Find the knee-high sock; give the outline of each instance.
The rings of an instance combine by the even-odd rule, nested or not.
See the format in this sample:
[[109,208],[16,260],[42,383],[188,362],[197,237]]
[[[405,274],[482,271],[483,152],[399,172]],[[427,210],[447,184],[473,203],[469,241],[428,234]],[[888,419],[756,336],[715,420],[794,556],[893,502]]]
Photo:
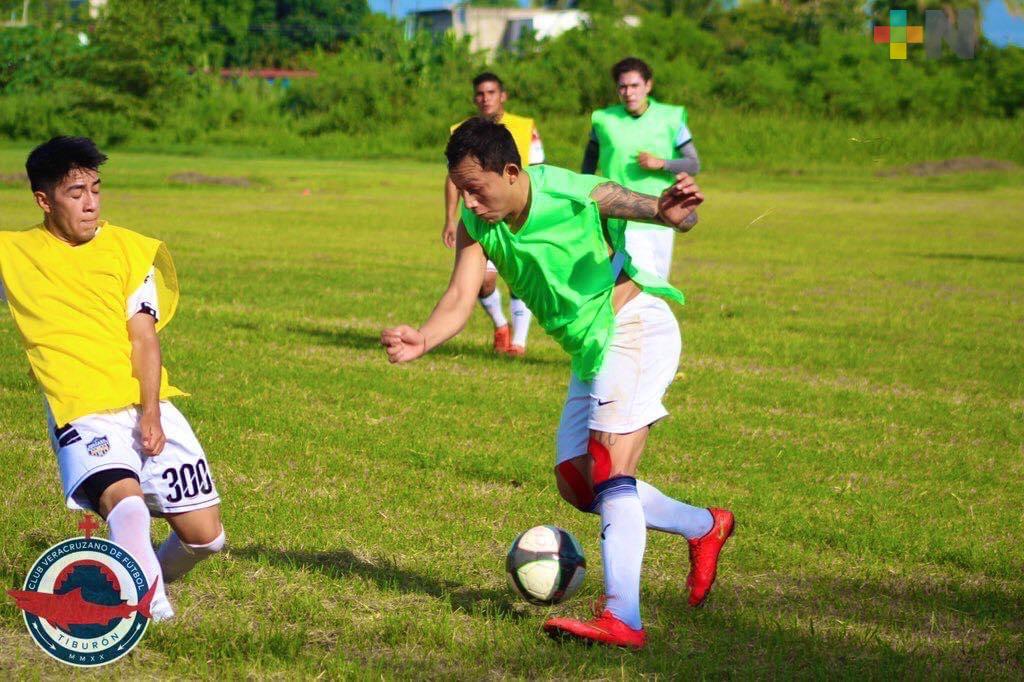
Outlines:
[[154,619],[159,620],[173,616],[173,611],[167,599],[161,568],[150,541],[150,533],[151,517],[148,509],[142,498],[133,496],[121,500],[108,514],[106,520],[110,530],[110,539],[128,551],[138,562],[150,585],[159,580],[151,606]]
[[509,304],[512,320],[512,344],[524,347],[526,346],[530,325],[533,317],[531,312],[522,300],[512,297]]
[[653,529],[684,536],[688,539],[700,538],[708,533],[713,527],[713,519],[709,510],[684,503],[667,496],[646,482],[637,479],[636,485],[638,495],[642,505],[647,527]]
[[600,512],[602,529],[602,551],[607,607],[614,615],[633,629],[641,629],[639,602],[640,596],[640,576],[646,542],[646,531],[643,508],[637,494],[635,478],[627,477],[615,477],[596,486],[597,501]]
[[505,326],[509,323],[508,322],[502,309],[502,298],[499,290],[497,288],[489,295],[478,299],[481,305],[490,316],[496,329]]
[[216,539],[209,543],[201,545],[193,545],[183,542],[173,530],[157,551],[157,556],[166,582],[172,582],[182,577],[198,563],[204,559],[222,550],[225,545],[226,537],[223,528]]

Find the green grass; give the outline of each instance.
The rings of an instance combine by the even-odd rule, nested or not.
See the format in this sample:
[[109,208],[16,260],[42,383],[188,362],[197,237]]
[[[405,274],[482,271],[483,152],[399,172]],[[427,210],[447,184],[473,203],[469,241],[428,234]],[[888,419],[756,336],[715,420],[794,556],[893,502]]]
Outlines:
[[[881,179],[863,165],[809,172],[725,170],[702,178],[708,199],[699,227],[676,243],[674,279],[686,292],[683,367],[666,400],[673,417],[655,431],[640,467],[644,478],[689,502],[730,506],[740,522],[707,607],[694,611],[685,604],[686,547],[676,536],[649,535],[642,602],[651,644],[642,654],[554,644],[538,628],[547,613],[584,614],[601,587],[597,521],[560,501],[551,477],[554,432],[568,377],[567,358],[535,328],[526,360],[512,363],[490,356],[488,324],[479,312],[461,337],[412,366],[389,367],[376,341],[382,326],[423,320],[447,280],[451,257],[439,244],[441,178],[436,164],[170,157],[117,153],[105,171],[105,218],[168,241],[183,283],[181,311],[161,338],[172,380],[194,395],[178,402],[205,445],[221,493],[231,549],[170,589],[180,615],[174,623],[153,627],[138,649],[101,675],[177,677],[554,678],[1020,678],[1024,671],[1024,243],[1024,173]],[[12,323],[0,323],[0,582],[16,587],[42,549],[76,532],[77,516],[63,511],[54,459],[45,441],[41,407]],[[579,536],[593,567],[580,596],[549,611],[518,601],[504,584],[503,553],[518,531],[539,523],[560,524]],[[0,675],[52,677],[67,672],[33,645],[14,606],[5,597],[0,608]],[[26,189],[0,184],[0,229],[19,229],[38,219]],[[168,185],[167,176],[182,171],[250,177],[249,188]],[[18,171],[26,149],[0,149],[0,175]]]

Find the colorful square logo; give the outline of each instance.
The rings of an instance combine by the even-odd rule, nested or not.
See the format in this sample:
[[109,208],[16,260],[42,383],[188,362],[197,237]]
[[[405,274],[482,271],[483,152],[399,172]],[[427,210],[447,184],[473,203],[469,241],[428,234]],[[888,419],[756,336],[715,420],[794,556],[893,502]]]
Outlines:
[[876,44],[889,44],[890,59],[899,60],[907,60],[907,44],[922,44],[924,40],[924,33],[923,26],[907,26],[907,10],[889,10],[889,26],[875,25],[873,31],[873,39]]

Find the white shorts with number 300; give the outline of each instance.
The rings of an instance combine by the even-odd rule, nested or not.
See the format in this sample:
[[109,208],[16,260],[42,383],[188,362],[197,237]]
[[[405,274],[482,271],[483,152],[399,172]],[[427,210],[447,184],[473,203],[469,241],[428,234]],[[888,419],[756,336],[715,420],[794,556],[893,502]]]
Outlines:
[[84,496],[76,494],[79,487],[89,476],[104,470],[121,468],[131,470],[138,476],[147,506],[156,515],[193,511],[219,504],[219,498],[205,454],[186,419],[170,402],[161,401],[161,424],[167,441],[160,455],[152,457],[142,454],[138,425],[139,413],[136,407],[88,415],[75,420],[63,427],[57,427],[49,408],[47,414],[51,446],[56,454],[67,506],[71,509],[88,509],[91,505]]

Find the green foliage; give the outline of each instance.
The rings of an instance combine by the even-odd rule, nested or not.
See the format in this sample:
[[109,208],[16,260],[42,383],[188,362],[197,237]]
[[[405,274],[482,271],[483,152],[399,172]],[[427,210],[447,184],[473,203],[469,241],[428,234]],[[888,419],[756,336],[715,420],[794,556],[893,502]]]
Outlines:
[[272,66],[293,65],[302,53],[315,49],[337,51],[344,40],[356,34],[369,11],[367,0],[200,0],[199,5],[204,22],[205,45],[212,64],[232,66]]
[[53,83],[54,77],[73,70],[72,63],[76,61],[81,53],[80,45],[74,36],[68,33],[49,31],[32,27],[0,29],[0,94],[4,94],[47,87]]
[[[339,5],[251,0],[194,3],[172,0],[155,5],[138,0],[112,0],[85,48],[69,33],[29,28],[0,31],[1,53],[13,56],[0,63],[0,136],[35,139],[56,132],[83,132],[105,142],[172,148],[236,145],[283,153],[397,155],[436,159],[452,124],[473,112],[469,79],[485,66],[500,73],[511,93],[510,111],[537,117],[551,158],[575,167],[586,136],[590,112],[617,101],[609,67],[624,55],[640,55],[654,67],[656,98],[686,104],[703,152],[709,142],[702,134],[712,118],[736,111],[754,121],[786,121],[785,125],[822,132],[871,124],[915,124],[930,131],[948,128],[950,120],[1005,118],[1010,129],[1024,107],[1024,49],[980,43],[976,60],[961,60],[951,55],[932,62],[920,50],[907,61],[894,61],[864,33],[864,16],[843,0],[787,5],[745,4],[730,12],[679,5],[637,7],[642,24],[632,28],[619,19],[619,3],[597,13],[590,24],[550,40],[524,39],[515,51],[498,54],[489,66],[460,39],[423,33],[408,36],[404,25],[380,15],[363,16],[364,0]],[[319,77],[293,80],[289,87],[239,79],[228,83],[205,72],[218,64],[264,65],[282,63],[314,69]],[[1024,156],[1019,135],[1009,135],[989,153],[1015,159]],[[730,160],[748,146],[731,139],[721,149]],[[844,156],[834,147],[815,147],[824,161]],[[928,150],[942,148],[926,134],[913,149]],[[293,26],[296,39],[283,42],[281,26]],[[750,153],[772,154],[769,144],[750,145]],[[984,122],[980,129],[1004,129],[1003,124]]]

